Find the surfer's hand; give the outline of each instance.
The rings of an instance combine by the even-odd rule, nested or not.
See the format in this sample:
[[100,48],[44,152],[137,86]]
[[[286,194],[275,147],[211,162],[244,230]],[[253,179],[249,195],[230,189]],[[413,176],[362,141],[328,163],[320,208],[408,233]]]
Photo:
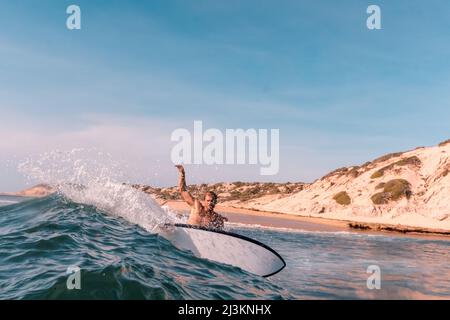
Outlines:
[[184,173],[184,167],[181,165],[175,165],[175,166],[179,171],[180,173]]

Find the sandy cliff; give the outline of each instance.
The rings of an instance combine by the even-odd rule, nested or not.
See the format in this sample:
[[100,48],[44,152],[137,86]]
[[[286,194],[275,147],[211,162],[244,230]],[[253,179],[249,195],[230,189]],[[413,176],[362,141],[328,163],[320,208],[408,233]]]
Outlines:
[[359,166],[340,168],[304,187],[301,191],[281,197],[273,195],[250,200],[240,204],[241,207],[299,215],[321,216],[325,218],[344,219],[353,221],[398,224],[410,226],[437,228],[450,230],[450,139],[434,147],[420,148],[410,151],[391,154],[379,158]]

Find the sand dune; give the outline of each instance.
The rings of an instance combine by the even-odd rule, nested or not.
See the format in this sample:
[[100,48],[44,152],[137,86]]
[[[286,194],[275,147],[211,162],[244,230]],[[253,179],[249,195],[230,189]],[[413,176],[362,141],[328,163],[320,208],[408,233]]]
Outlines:
[[300,191],[286,196],[274,195],[265,196],[240,203],[234,203],[235,206],[252,209],[297,215],[371,223],[378,223],[404,226],[450,230],[450,173],[450,141],[446,141],[437,146],[425,148],[418,148],[411,151],[386,155],[363,165],[339,169],[308,185]]

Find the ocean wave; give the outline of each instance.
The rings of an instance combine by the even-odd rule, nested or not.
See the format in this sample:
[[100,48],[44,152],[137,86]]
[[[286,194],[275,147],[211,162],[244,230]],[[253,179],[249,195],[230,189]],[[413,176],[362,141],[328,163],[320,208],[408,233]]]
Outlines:
[[[139,225],[131,223],[123,216],[111,215],[94,206],[75,202],[60,195],[53,195],[46,198],[32,200],[16,204],[0,209],[0,299],[200,299],[282,299],[291,297],[285,290],[262,278],[245,272],[235,267],[220,264],[198,258],[189,252],[178,250],[168,241],[155,233],[150,233]],[[80,266],[81,290],[68,290],[67,285],[68,276],[67,271],[70,266]]]

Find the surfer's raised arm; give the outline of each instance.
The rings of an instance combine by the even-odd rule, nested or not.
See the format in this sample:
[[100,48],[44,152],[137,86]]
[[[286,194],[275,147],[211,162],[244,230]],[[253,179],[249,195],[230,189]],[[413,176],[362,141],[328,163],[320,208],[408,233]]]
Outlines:
[[191,207],[195,205],[196,199],[187,191],[185,177],[185,171],[182,165],[176,165],[177,170],[178,168],[179,174],[178,191],[185,202],[189,204]]

